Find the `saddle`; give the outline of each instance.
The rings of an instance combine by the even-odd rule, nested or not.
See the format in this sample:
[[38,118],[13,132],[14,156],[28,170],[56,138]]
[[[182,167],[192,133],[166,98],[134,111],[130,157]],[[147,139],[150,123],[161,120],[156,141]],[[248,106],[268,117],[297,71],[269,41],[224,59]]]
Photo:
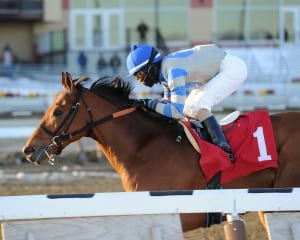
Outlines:
[[[265,110],[255,110],[247,113],[241,114],[237,111],[230,114],[223,118],[220,122],[223,131],[234,154],[235,162],[231,163],[227,153],[220,148],[209,141],[206,132],[200,123],[195,121],[186,121],[169,118],[147,108],[147,113],[168,123],[179,127],[178,130],[179,133],[184,132],[191,144],[199,154],[199,164],[207,183],[218,173],[221,172],[220,183],[222,185],[228,183],[242,177],[247,176],[255,172],[268,168],[278,168],[278,156],[272,124],[270,119],[269,112]],[[181,135],[180,133],[176,140],[180,143]]]
[[[207,141],[209,140],[209,137],[200,122],[195,120],[190,120],[191,126],[194,130],[199,136],[201,138]],[[200,153],[201,155],[201,150],[196,140],[190,132],[190,129],[181,121],[179,121],[179,124],[181,124],[187,137],[189,141],[196,151]],[[227,115],[219,121],[220,126],[224,126],[233,122],[240,116],[240,112],[239,111],[235,111]]]
[[191,144],[200,154],[199,164],[208,183],[218,172],[221,172],[221,179],[220,184],[224,184],[263,169],[268,168],[278,168],[278,155],[273,131],[269,113],[264,110],[256,110],[245,114],[241,114],[237,111],[230,114],[221,120],[220,124],[234,154],[236,161],[231,163],[227,154],[227,153],[217,146],[209,142],[205,132],[203,128],[199,122],[181,121],[180,122],[184,129],[185,133]]

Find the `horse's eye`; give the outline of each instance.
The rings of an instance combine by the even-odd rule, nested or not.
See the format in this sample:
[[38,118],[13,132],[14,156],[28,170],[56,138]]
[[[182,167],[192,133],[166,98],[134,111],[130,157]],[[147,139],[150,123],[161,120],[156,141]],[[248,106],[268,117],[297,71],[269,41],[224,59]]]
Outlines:
[[57,108],[54,112],[54,116],[59,116],[63,114],[63,111],[58,109]]

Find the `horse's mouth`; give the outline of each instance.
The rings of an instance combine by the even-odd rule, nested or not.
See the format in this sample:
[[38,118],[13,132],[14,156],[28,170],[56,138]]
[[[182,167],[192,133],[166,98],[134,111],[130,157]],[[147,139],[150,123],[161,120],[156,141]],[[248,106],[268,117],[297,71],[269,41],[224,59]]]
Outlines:
[[25,155],[25,159],[31,163],[38,165],[44,162],[48,162],[50,165],[54,165],[55,160],[55,156],[58,154],[52,153],[50,152],[51,148],[47,147],[42,147],[35,151],[34,153],[28,154]]

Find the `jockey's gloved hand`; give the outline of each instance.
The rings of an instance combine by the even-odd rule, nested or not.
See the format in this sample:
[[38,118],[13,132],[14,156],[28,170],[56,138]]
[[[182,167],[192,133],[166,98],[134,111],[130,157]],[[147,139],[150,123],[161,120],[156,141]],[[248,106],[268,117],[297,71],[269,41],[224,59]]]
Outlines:
[[146,107],[152,110],[155,110],[155,108],[158,102],[158,100],[152,99],[139,99],[138,101],[145,107]]
[[143,107],[141,108],[145,107],[148,107],[148,103],[150,99],[133,99],[131,105],[135,107]]
[[151,100],[152,99],[140,99],[138,100],[143,106],[148,107],[148,105]]

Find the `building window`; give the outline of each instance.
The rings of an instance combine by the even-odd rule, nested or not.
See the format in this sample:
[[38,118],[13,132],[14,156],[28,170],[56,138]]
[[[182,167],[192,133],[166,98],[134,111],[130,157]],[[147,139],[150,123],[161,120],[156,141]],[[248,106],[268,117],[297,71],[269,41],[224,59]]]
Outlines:
[[173,0],[158,1],[149,0],[144,1],[136,1],[136,5],[133,5],[131,1],[126,1],[125,14],[125,23],[127,31],[129,36],[130,42],[139,43],[139,33],[137,30],[137,26],[142,22],[146,23],[148,27],[147,38],[148,43],[153,44],[156,42],[156,28],[158,28],[161,34],[165,41],[169,44],[175,44],[179,42],[189,42],[189,21],[188,23],[189,15],[189,1]]
[[75,42],[76,46],[81,47],[85,47],[86,45],[86,31],[85,33],[86,27],[86,15],[82,15],[84,14],[75,16],[75,22],[76,30],[74,34],[75,34]]
[[130,43],[134,43],[139,41],[139,32],[136,30],[138,25],[143,21],[147,24],[148,28],[147,33],[147,42],[154,45],[157,41],[157,28],[160,33],[160,42],[162,39],[170,44],[175,43],[187,43],[189,40],[189,1],[175,0],[166,0],[162,1],[156,0],[143,0],[145,1],[135,0],[126,1],[124,0],[88,0],[84,1],[80,0],[74,0],[70,2],[71,6],[70,11],[70,47],[74,50],[82,48],[87,49],[101,49],[124,48]]
[[121,4],[124,1],[122,0],[71,0],[70,3],[71,5],[72,3],[72,9],[107,9],[116,8],[120,8]]
[[216,40],[265,40],[278,39],[279,8],[280,4],[279,0],[227,0],[229,1],[215,0],[215,27],[216,25],[215,34]]

